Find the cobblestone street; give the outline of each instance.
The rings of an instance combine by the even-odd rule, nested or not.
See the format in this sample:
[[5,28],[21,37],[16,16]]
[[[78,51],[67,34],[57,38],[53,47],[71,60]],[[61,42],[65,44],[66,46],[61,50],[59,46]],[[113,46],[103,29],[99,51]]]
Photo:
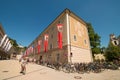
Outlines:
[[4,61],[0,61],[0,80],[120,80],[120,75],[119,77],[120,71],[120,70],[111,70],[107,71],[107,70],[100,73],[88,73],[90,74],[86,73],[85,74],[71,73],[65,73],[61,71],[57,71],[53,69],[45,67],[46,66],[36,65],[38,64],[28,63],[27,66],[27,71],[25,75],[23,75],[19,73],[20,71],[20,65],[19,61],[15,60],[2,60]]

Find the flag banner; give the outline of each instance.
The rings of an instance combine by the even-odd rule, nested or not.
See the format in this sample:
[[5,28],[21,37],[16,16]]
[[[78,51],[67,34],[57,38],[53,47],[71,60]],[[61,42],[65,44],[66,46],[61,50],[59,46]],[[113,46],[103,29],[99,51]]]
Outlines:
[[5,48],[5,50],[6,52],[9,46],[10,42],[9,40]]
[[30,46],[27,50],[28,54],[28,56],[31,52],[31,48]]
[[7,50],[8,52],[11,48],[12,46],[10,42],[8,49]]
[[42,41],[40,40],[38,40],[38,44],[37,48],[38,50],[38,54],[40,54],[40,46]]
[[23,58],[24,57],[28,56],[25,54],[27,54],[26,50],[23,54]]
[[37,46],[38,52],[39,55],[40,53],[40,45]]
[[33,54],[36,54],[37,52],[37,43],[34,43],[34,46],[32,46]]
[[23,55],[23,57],[26,57],[26,50]]
[[45,34],[44,37],[44,52],[47,52],[48,48],[48,34]]
[[9,39],[8,40],[4,48],[5,51],[7,47],[10,42]]
[[25,54],[24,56],[27,57],[28,55],[28,49],[26,49]]
[[5,48],[9,40],[8,37],[5,41],[4,45],[3,46],[4,51],[5,49]]
[[43,40],[38,40],[38,45],[41,45],[42,41]]
[[61,50],[62,48],[62,32],[58,32],[58,46]]
[[59,23],[60,24],[57,24],[58,31],[61,32],[63,31],[63,24]]
[[32,54],[33,51],[30,49],[33,47],[30,47],[29,50],[29,54]]
[[61,49],[62,49],[62,36],[63,28],[63,24],[59,23],[58,25],[57,23],[58,35],[58,48]]
[[31,54],[34,53],[34,46],[33,44],[30,48],[30,52]]
[[4,41],[7,36],[6,34],[5,34],[0,43],[0,47],[1,47]]
[[44,52],[47,52],[48,48],[48,41],[44,41]]
[[44,36],[44,40],[47,41],[48,41],[48,34],[45,34]]

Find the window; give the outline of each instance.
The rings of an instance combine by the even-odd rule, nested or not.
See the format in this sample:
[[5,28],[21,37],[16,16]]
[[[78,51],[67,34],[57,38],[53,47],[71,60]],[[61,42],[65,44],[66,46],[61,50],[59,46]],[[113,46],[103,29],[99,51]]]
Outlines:
[[53,47],[51,43],[50,45],[50,49],[54,48]]
[[77,41],[76,35],[74,35],[74,41]]
[[52,26],[51,31],[54,31],[54,27],[53,28]]
[[114,41],[114,44],[117,45],[117,41]]
[[87,42],[88,41],[84,40],[84,43],[87,44]]
[[53,34],[51,34],[51,39],[53,39]]
[[60,54],[59,53],[55,56],[57,57],[57,62],[59,62],[60,58]]
[[74,56],[73,55],[72,51],[70,54],[70,57]]

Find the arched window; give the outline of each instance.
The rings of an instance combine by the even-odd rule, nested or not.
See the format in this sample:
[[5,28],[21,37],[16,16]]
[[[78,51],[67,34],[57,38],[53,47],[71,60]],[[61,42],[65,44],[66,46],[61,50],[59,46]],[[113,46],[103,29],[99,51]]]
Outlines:
[[118,45],[116,40],[115,42],[114,40],[114,44],[117,45]]

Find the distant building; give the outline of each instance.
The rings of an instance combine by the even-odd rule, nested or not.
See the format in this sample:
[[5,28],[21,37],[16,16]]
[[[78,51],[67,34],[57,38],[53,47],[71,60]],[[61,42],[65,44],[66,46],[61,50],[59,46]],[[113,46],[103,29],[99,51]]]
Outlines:
[[9,50],[10,50],[12,46],[8,37],[3,28],[1,24],[0,25],[0,59],[6,59],[8,56]]
[[93,60],[91,51],[89,38],[88,33],[87,27],[85,21],[84,21],[79,17],[71,11],[69,9],[65,9],[51,24],[49,24],[47,28],[31,43],[28,47],[25,54],[30,57],[33,58],[37,59],[37,60],[46,62],[46,61],[50,63],[58,63],[56,62],[65,63],[87,62],[92,62]]
[[120,46],[120,37],[117,38],[114,34],[110,34],[110,43],[111,41],[113,45],[116,46]]
[[105,60],[104,54],[100,54],[102,53],[98,54],[94,54],[95,60]]

